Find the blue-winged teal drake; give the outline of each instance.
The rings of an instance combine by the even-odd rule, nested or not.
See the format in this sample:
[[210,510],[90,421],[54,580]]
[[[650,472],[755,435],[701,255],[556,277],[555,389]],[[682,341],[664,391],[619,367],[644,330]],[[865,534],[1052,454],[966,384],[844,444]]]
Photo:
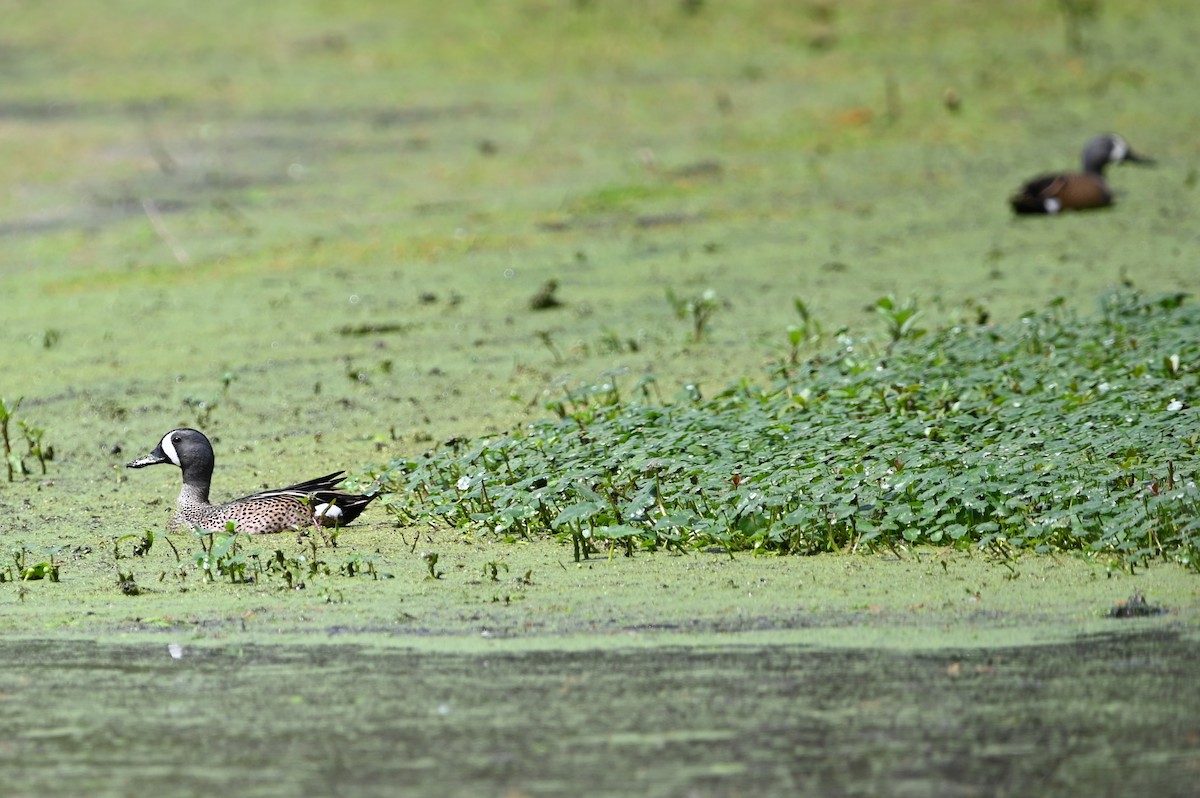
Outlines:
[[1112,204],[1113,194],[1103,175],[1105,167],[1110,163],[1129,162],[1152,165],[1152,160],[1136,154],[1120,135],[1104,134],[1093,138],[1086,144],[1082,154],[1083,172],[1043,175],[1028,182],[1009,200],[1016,214],[1056,214],[1063,211],[1101,208]]
[[308,527],[345,525],[356,519],[377,495],[355,495],[336,490],[345,472],[341,471],[284,488],[264,491],[220,505],[209,504],[209,493],[215,458],[211,443],[203,433],[193,429],[181,428],[167,433],[152,452],[127,464],[130,469],[169,463],[181,468],[183,483],[175,511],[168,525],[172,531],[199,529],[211,532],[225,531],[228,522],[234,522],[238,531],[250,534],[263,534],[298,530]]

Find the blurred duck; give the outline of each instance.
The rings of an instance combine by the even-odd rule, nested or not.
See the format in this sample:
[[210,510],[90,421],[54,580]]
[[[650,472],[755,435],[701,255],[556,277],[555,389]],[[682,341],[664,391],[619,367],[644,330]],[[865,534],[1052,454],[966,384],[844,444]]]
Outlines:
[[1026,183],[1009,201],[1016,214],[1055,214],[1070,210],[1086,210],[1110,206],[1113,201],[1113,193],[1104,177],[1104,169],[1110,163],[1129,162],[1152,165],[1152,160],[1136,154],[1121,135],[1103,134],[1089,140],[1082,152],[1083,172],[1042,175]]

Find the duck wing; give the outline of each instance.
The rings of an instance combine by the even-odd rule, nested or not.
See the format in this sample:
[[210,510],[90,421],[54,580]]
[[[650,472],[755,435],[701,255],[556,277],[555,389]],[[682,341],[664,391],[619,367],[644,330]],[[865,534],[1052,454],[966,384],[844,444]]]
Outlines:
[[[287,498],[303,503],[315,509],[319,514],[319,521],[326,525],[349,523],[359,516],[373,500],[379,497],[379,493],[367,494],[353,494],[337,488],[346,472],[343,470],[283,488],[265,490],[237,500],[230,504],[237,504],[275,498]],[[338,508],[340,512],[334,513],[327,510],[330,506]]]
[[1062,207],[1060,196],[1066,187],[1067,179],[1062,175],[1046,175],[1034,179],[1024,184],[1020,190],[1009,199],[1015,214],[1056,214]]

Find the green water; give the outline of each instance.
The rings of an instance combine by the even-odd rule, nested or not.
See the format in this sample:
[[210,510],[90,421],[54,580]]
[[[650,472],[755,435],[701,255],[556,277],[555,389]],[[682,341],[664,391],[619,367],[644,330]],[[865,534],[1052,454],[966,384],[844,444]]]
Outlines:
[[[1076,310],[1122,279],[1150,292],[1193,288],[1197,168],[1193,3],[1106,0],[1083,26],[1083,51],[1067,47],[1061,3],[756,2],[615,4],[522,2],[453,8],[431,2],[61,2],[7,6],[0,44],[0,398],[25,397],[17,418],[44,428],[55,459],[0,487],[0,551],[59,562],[61,582],[0,583],[0,793],[7,795],[415,794],[438,795],[973,795],[1188,794],[1198,767],[1193,661],[1200,592],[1193,575],[1165,565],[1132,575],[1073,557],[1026,557],[1012,563],[943,551],[763,560],[699,554],[574,562],[550,540],[508,544],[441,529],[398,528],[378,506],[322,555],[335,571],[291,592],[274,582],[208,584],[187,568],[199,544],[179,535],[134,558],[128,536],[161,526],[178,487],[177,471],[127,473],[122,466],[176,425],[202,426],[218,448],[213,498],[228,499],[346,467],[353,471],[540,417],[568,385],[654,374],[666,398],[688,383],[711,395],[733,380],[763,381],[785,353],[799,295],[831,336],[882,331],[868,310],[882,293],[918,299],[924,324],[1010,319],[1061,296]],[[1086,137],[1110,128],[1159,160],[1157,170],[1112,170],[1119,204],[1109,213],[1014,221],[1004,197],[1033,173],[1072,166]],[[700,344],[665,299],[712,289],[720,306]],[[1124,623],[1103,614],[1139,591],[1171,614]],[[392,580],[335,575],[349,555],[373,557]],[[559,282],[560,308],[534,312],[528,301],[550,278]],[[253,544],[295,556],[305,547],[284,537]],[[440,553],[441,580],[426,579],[426,552]]]
[[463,654],[338,642],[335,636],[307,645],[182,646],[173,659],[166,640],[130,645],[72,641],[9,640],[0,645],[0,705],[5,727],[0,743],[6,795],[209,795],[233,788],[240,795],[618,796],[847,795],[1189,795],[1200,763],[1200,703],[1193,688],[1197,641],[1176,633],[1127,631],[1051,645],[920,651],[737,643],[736,637],[714,645],[636,647]]

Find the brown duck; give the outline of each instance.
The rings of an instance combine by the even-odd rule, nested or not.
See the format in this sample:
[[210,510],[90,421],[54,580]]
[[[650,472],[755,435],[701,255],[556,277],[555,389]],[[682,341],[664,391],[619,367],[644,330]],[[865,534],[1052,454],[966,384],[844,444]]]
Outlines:
[[1093,138],[1085,145],[1082,155],[1083,172],[1042,175],[1026,183],[1009,201],[1016,214],[1056,214],[1064,211],[1093,209],[1109,206],[1113,201],[1113,193],[1104,177],[1104,169],[1110,163],[1129,162],[1143,164],[1153,164],[1151,159],[1135,154],[1126,141],[1120,135],[1104,134]]

